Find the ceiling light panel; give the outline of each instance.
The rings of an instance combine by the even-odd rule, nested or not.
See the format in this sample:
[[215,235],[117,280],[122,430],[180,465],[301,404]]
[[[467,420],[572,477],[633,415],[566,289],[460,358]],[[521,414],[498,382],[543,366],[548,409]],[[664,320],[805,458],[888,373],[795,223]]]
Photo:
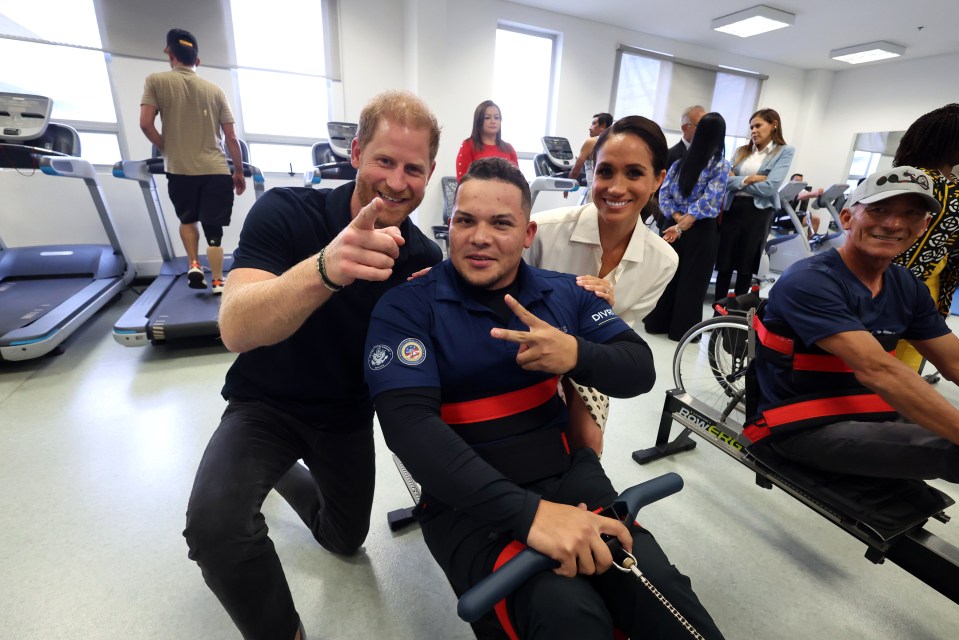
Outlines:
[[712,29],[744,38],[786,27],[794,24],[796,15],[763,5],[758,5],[747,9],[712,20]]
[[901,56],[905,51],[905,47],[884,41],[880,41],[843,48],[831,51],[829,56],[833,59],[851,64],[858,64],[891,58]]

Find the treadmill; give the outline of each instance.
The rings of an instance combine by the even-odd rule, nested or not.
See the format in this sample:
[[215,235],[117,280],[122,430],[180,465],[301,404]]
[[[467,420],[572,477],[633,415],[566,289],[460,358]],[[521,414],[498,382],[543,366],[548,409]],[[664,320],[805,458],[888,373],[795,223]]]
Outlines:
[[80,142],[76,131],[69,126],[48,122],[53,104],[49,98],[32,95],[1,92],[0,97],[0,168],[32,171],[39,169],[45,175],[83,179],[87,187],[109,241],[108,245],[88,245],[68,244],[9,248],[0,239],[0,359],[14,361],[36,358],[50,353],[108,302],[120,293],[134,278],[121,249],[113,220],[95,170],[89,162],[79,158]]
[[831,216],[831,220],[840,234],[845,235],[839,215],[845,202],[847,193],[851,187],[846,183],[839,183],[831,186],[824,191],[815,202],[818,206],[827,210]]
[[[534,159],[534,168],[537,176],[550,176],[567,177],[575,162],[576,158],[568,139],[554,136],[545,136],[541,139],[545,153],[537,155]],[[585,187],[585,180],[581,183]]]
[[[534,182],[541,177],[548,178],[559,178],[568,179],[569,173],[575,163],[576,157],[568,139],[555,136],[545,136],[541,138],[544,152],[534,156],[534,170],[537,177]],[[552,188],[544,190],[559,190],[568,191],[587,186],[585,167],[577,179],[572,179],[572,185],[567,188]],[[583,189],[580,198],[580,204],[585,204],[589,196],[589,189]]]
[[[177,339],[203,337],[216,337],[220,334],[217,322],[219,307],[219,294],[213,294],[209,289],[201,290],[189,288],[186,281],[190,262],[186,256],[177,257],[163,215],[154,175],[165,173],[163,157],[154,157],[146,160],[117,162],[112,170],[115,177],[137,181],[140,186],[162,259],[159,275],[115,324],[113,334],[115,340],[123,346],[142,346],[148,343],[155,344]],[[259,198],[265,191],[264,180],[261,170],[249,163],[249,152],[246,143],[241,140],[240,145],[243,157],[243,173],[248,178],[252,178],[255,197]],[[232,267],[232,256],[224,256],[224,273]],[[232,171],[233,162],[228,160]]]
[[333,188],[347,181],[356,180],[356,168],[352,167],[351,156],[352,141],[355,137],[358,129],[357,123],[337,122],[328,122],[328,142],[320,142],[314,143],[311,150],[314,168],[306,173],[305,186],[315,186],[321,184],[323,180],[333,180],[338,181],[333,185],[323,185],[323,188]]

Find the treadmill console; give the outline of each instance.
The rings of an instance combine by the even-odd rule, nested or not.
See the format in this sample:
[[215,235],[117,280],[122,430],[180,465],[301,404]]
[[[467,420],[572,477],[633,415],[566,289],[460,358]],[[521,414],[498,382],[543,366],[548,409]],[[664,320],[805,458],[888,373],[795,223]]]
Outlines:
[[850,186],[846,183],[839,183],[831,186],[824,191],[817,200],[817,205],[821,208],[831,209],[837,212],[841,210],[846,200]]
[[351,155],[351,146],[353,138],[355,137],[358,129],[358,125],[354,123],[336,122],[328,122],[329,145],[332,152],[338,159],[349,160]]
[[541,139],[548,159],[551,163],[561,170],[571,168],[575,157],[568,139],[561,137],[545,136]]
[[49,119],[52,109],[52,99],[35,95],[0,92],[0,139],[7,143],[17,143],[38,138],[44,134],[49,123]]
[[823,202],[832,202],[836,200],[840,197],[846,194],[849,189],[849,185],[845,183],[838,183],[840,184],[835,184],[826,189],[820,197]]
[[796,181],[790,181],[780,189],[779,196],[782,201],[790,202],[796,199],[800,192],[807,187],[807,183]]

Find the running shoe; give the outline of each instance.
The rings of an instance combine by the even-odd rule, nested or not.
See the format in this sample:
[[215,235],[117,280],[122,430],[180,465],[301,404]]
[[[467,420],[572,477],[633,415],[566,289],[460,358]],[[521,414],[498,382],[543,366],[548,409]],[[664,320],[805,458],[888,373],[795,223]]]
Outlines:
[[222,294],[224,287],[224,279],[212,279],[212,293],[217,294]]
[[189,287],[195,289],[205,289],[207,285],[201,265],[197,262],[192,262],[187,273]]

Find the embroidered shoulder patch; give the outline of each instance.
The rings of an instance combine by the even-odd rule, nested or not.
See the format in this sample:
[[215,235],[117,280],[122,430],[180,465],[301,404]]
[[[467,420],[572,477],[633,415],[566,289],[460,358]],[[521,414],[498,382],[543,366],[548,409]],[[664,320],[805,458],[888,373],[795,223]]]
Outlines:
[[391,361],[393,357],[393,351],[387,345],[376,345],[371,350],[368,357],[368,365],[371,370],[379,370],[387,366]]
[[411,366],[415,366],[421,364],[426,358],[426,353],[424,345],[420,340],[409,338],[402,341],[397,349],[398,358],[401,363]]

